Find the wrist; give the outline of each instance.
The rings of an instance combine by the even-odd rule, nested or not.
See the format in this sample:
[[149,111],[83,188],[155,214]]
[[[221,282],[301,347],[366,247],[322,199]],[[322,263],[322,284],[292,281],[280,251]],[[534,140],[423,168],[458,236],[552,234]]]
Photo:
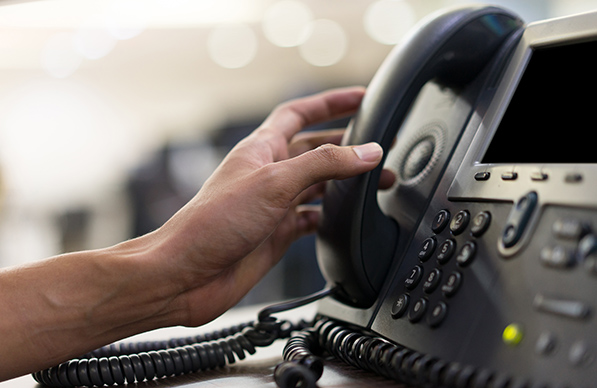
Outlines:
[[39,370],[59,363],[104,345],[137,333],[174,324],[175,304],[170,303],[180,290],[153,261],[151,240],[137,239],[110,248],[63,255],[0,272],[0,282],[3,291],[0,300],[3,318],[0,322],[0,330],[9,334],[5,336],[0,354],[6,365],[0,373],[0,380]]

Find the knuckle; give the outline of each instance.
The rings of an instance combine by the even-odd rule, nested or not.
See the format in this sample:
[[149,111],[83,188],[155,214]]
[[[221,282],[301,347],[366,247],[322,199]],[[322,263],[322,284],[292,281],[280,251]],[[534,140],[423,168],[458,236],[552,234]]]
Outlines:
[[334,164],[339,163],[342,159],[342,153],[339,147],[332,144],[324,144],[315,149],[316,155],[317,155],[326,162]]

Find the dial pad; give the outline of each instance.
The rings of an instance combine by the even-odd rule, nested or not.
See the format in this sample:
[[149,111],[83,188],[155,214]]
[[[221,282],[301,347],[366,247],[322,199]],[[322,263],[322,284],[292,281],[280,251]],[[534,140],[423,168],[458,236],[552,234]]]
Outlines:
[[442,209],[434,217],[428,228],[429,234],[420,244],[415,256],[418,263],[414,265],[404,280],[403,284],[404,288],[392,307],[392,318],[397,319],[405,318],[414,324],[426,324],[433,328],[438,327],[447,319],[451,300],[457,299],[459,291],[466,279],[467,268],[474,263],[477,251],[477,238],[481,237],[488,229],[491,223],[491,215],[489,211],[483,211],[471,214],[468,209],[460,209],[454,212],[453,218],[449,209]]

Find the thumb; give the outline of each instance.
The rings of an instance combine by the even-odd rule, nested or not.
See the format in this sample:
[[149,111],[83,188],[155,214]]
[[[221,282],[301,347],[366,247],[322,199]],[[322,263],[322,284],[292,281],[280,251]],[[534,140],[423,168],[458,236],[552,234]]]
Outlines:
[[294,175],[296,183],[301,186],[297,188],[299,192],[316,183],[331,179],[345,179],[371,170],[377,166],[381,160],[383,155],[383,148],[378,144],[374,142],[356,146],[338,146],[331,144],[323,145],[294,158],[283,161],[288,172]]

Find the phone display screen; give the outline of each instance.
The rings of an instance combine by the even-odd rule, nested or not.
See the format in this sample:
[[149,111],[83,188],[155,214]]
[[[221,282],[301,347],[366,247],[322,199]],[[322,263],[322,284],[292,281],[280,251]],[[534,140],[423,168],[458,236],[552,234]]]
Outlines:
[[593,137],[597,130],[597,40],[569,45],[537,49],[533,51],[529,63],[497,130],[481,162],[486,163],[522,164],[529,163],[541,164],[562,163],[597,163],[596,144]]

